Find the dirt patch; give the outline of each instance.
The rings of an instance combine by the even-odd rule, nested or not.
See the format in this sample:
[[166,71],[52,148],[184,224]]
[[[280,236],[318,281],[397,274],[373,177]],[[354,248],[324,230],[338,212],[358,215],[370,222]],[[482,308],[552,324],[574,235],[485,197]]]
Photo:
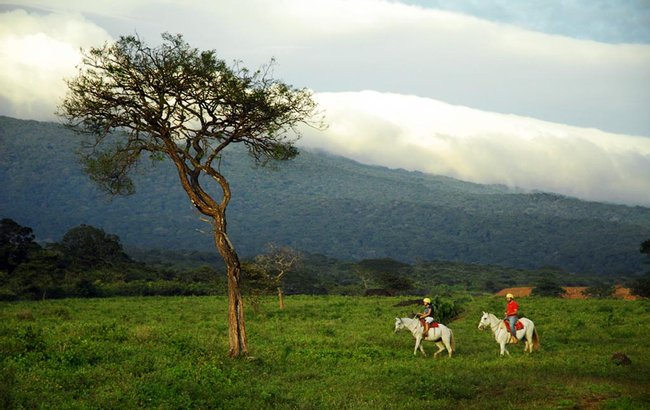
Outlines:
[[[505,288],[495,294],[497,296],[504,296],[508,293],[512,293],[516,298],[530,296],[533,289],[533,287],[514,287],[512,288]],[[573,299],[587,299],[588,297],[583,292],[588,288],[582,286],[580,287],[561,287],[566,291],[562,298]],[[632,295],[630,289],[623,287],[620,285],[616,285],[613,297],[618,299],[633,300],[637,300],[636,296]]]
[[636,296],[631,294],[631,290],[629,288],[625,288],[619,285],[616,285],[614,293],[614,297],[623,299],[628,300],[636,300],[639,298]]
[[563,298],[570,299],[587,299],[588,297],[583,292],[589,287],[563,287],[561,288],[565,290],[565,292],[562,296]]

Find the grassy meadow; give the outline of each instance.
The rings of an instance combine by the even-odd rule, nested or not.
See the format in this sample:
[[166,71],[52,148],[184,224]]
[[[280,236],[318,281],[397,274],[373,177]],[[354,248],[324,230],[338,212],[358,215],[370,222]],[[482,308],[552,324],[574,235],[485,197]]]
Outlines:
[[[0,303],[0,407],[8,409],[54,408],[59,409],[120,409],[143,408],[170,409],[208,408],[213,409],[378,409],[470,408],[503,409],[528,408],[607,408],[638,409],[650,407],[650,301],[574,300],[531,297],[518,299],[525,314],[538,325],[542,350],[525,356],[522,345],[509,346],[512,356],[501,358],[491,332],[476,329],[483,309],[501,315],[504,303],[501,297],[460,295],[465,312],[448,325],[454,330],[457,350],[452,358],[433,359],[434,344],[426,343],[427,357],[413,356],[413,340],[410,332],[393,333],[395,316],[408,316],[421,306],[396,306],[406,297],[376,298],[333,296],[287,296],[285,309],[279,311],[275,297],[264,298],[254,312],[248,305],[247,324],[250,358],[230,359],[227,355],[226,297],[169,297],[80,299]],[[617,365],[610,357],[616,352],[623,352],[632,360],[630,365]]]

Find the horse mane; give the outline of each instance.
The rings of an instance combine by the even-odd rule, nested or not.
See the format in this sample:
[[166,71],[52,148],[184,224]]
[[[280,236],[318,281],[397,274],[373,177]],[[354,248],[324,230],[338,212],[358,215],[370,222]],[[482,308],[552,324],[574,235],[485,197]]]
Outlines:
[[414,323],[420,326],[421,326],[419,319],[408,317],[403,317],[399,319],[407,325],[411,325]]

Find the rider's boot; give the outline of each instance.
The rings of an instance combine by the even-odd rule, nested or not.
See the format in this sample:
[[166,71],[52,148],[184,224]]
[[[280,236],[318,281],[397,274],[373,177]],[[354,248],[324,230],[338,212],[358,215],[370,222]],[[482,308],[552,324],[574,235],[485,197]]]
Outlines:
[[511,335],[510,342],[512,344],[517,344],[519,341],[515,336]]

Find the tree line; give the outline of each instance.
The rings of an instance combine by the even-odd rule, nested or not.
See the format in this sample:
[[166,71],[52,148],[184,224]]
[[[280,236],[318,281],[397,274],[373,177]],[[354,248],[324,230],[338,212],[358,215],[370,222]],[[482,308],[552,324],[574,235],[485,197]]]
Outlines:
[[[8,217],[0,220],[0,300],[38,299],[73,297],[143,296],[154,295],[226,295],[226,278],[222,263],[214,253],[149,249],[125,250],[118,236],[92,226],[83,224],[69,229],[59,242],[39,244],[31,228],[19,224]],[[610,297],[614,289],[614,282],[603,282],[601,277],[579,277],[552,267],[546,267],[539,270],[527,270],[501,266],[479,265],[441,261],[424,261],[411,265],[388,258],[366,259],[359,261],[346,261],[321,255],[305,253],[286,246],[269,244],[263,253],[243,261],[243,292],[254,305],[262,295],[277,295],[280,305],[284,295],[300,294],[377,295],[426,295],[446,297],[457,291],[492,293],[506,287],[534,285],[536,294],[546,296],[559,296],[563,292],[561,286],[588,286],[587,292],[593,297]],[[643,276],[627,279],[627,283],[638,296],[650,296],[650,272]],[[641,243],[640,253],[650,256],[650,240]]]
[[[0,300],[87,297],[169,295],[226,295],[227,286],[224,263],[211,255],[193,253],[190,257],[180,252],[161,250],[137,250],[138,261],[127,254],[118,236],[91,225],[82,224],[68,230],[59,242],[39,244],[32,229],[9,218],[0,219]],[[268,294],[277,294],[281,308],[284,294],[365,294],[370,289],[381,289],[382,294],[394,294],[413,290],[413,280],[400,276],[408,272],[396,268],[409,266],[390,260],[375,262],[363,261],[356,265],[317,255],[308,255],[287,246],[268,244],[265,252],[242,262],[243,275],[242,288],[251,299]]]
[[8,300],[21,299],[37,299],[71,297],[89,297],[143,295],[179,295],[186,294],[205,295],[223,293],[223,281],[215,267],[205,266],[182,270],[148,265],[134,260],[126,254],[118,237],[93,226],[82,224],[67,231],[60,242],[39,244],[31,228],[20,225],[12,219],[7,218],[0,220],[0,299]]

